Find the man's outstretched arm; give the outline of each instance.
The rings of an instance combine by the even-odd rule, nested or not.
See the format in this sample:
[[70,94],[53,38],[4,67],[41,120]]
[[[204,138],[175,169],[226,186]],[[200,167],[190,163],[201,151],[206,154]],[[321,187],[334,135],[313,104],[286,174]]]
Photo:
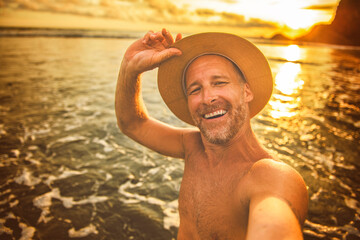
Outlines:
[[[166,155],[180,158],[184,157],[184,152],[182,139],[185,130],[174,128],[158,121],[150,117],[147,112],[141,94],[141,74],[146,71],[153,69],[159,66],[161,62],[165,61],[170,58],[181,55],[181,50],[169,47],[174,41],[170,33],[163,29],[163,32],[149,32],[142,38],[136,41],[127,49],[120,67],[115,96],[115,108],[118,126],[122,132],[141,144],[153,150]],[[178,34],[176,40],[180,39],[182,35]]]
[[251,186],[249,194],[250,198],[247,236],[246,240],[255,240],[259,239],[270,240],[303,240],[302,227],[304,223],[307,212],[308,202],[308,196],[306,186],[301,176],[293,169],[289,166],[283,163],[277,162],[273,160],[259,160],[252,168],[250,172],[251,180],[249,183]]

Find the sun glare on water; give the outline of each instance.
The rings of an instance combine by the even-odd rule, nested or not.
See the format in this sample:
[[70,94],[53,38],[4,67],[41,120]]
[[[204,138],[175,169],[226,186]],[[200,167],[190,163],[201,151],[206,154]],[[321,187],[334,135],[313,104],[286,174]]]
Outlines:
[[303,88],[304,82],[299,76],[301,72],[301,67],[299,63],[293,62],[301,59],[301,54],[299,46],[295,45],[290,45],[283,49],[283,53],[280,53],[284,59],[288,61],[280,66],[279,70],[275,77],[275,87],[278,92],[274,94],[272,99],[269,103],[272,108],[271,115],[276,119],[284,117],[291,117],[295,116],[298,112],[297,110],[300,105],[301,99],[298,95],[299,91]]
[[301,52],[299,47],[300,46],[292,44],[294,45],[290,45],[284,49],[283,57],[288,61],[298,61],[301,57]]

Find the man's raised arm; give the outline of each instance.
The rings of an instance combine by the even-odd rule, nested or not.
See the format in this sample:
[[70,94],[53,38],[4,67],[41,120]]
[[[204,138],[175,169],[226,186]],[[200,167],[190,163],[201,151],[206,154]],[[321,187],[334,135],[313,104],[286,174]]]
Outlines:
[[[184,129],[177,129],[160,122],[150,117],[147,112],[141,94],[141,73],[158,67],[160,63],[170,58],[182,54],[179,49],[169,47],[174,41],[170,33],[163,29],[162,32],[149,32],[142,38],[134,42],[127,50],[125,54],[120,68],[115,95],[115,108],[118,126],[122,132],[141,144],[149,148],[162,154],[180,158],[184,157],[183,140],[182,141]],[[180,39],[182,35],[178,34],[176,40]]]

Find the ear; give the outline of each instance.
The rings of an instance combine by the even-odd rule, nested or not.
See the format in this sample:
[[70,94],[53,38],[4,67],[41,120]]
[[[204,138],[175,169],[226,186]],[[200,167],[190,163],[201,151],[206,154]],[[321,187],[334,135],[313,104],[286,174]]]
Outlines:
[[254,97],[252,92],[248,83],[245,83],[244,86],[244,98],[245,102],[249,103],[250,102],[253,100],[253,96]]

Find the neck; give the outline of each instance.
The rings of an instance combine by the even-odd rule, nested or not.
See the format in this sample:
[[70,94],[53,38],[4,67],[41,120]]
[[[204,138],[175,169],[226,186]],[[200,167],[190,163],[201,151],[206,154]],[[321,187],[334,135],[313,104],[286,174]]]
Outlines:
[[204,146],[206,155],[211,165],[215,166],[221,162],[227,161],[246,162],[255,162],[261,159],[268,158],[272,158],[270,154],[266,151],[256,137],[252,129],[249,121],[247,121],[241,128],[237,134],[230,140],[226,143],[221,145],[209,143],[202,135],[202,139]]

